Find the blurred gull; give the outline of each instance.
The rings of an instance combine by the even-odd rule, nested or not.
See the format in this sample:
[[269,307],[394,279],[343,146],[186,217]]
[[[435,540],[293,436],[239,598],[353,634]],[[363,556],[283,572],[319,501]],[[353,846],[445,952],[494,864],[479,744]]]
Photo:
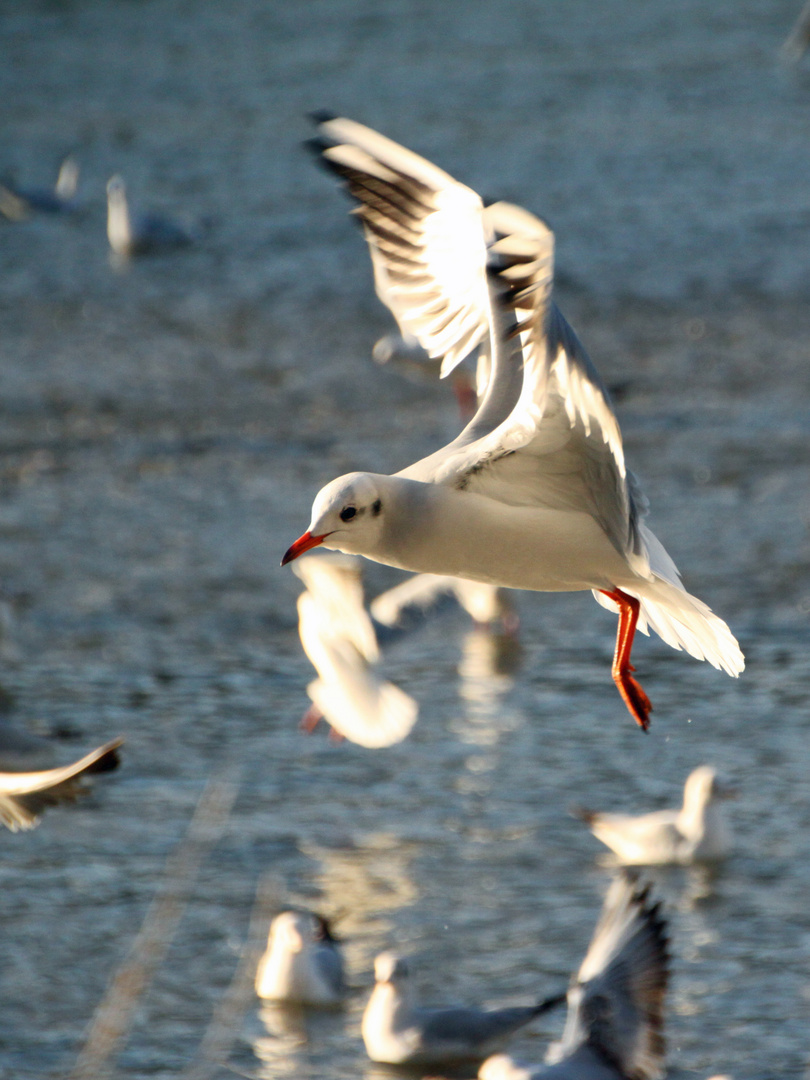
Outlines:
[[[416,338],[408,334],[389,333],[378,339],[372,350],[373,359],[380,365],[389,365],[409,376],[415,376],[416,380],[439,377],[441,366],[440,359],[434,358],[421,346]],[[451,374],[451,386],[458,405],[462,420],[466,423],[475,413],[478,402],[477,386],[481,380],[481,371],[488,377],[488,366],[482,356],[479,362],[478,374],[474,380],[466,367],[458,366]],[[378,294],[383,303],[390,307],[385,294],[378,283]]]
[[78,205],[76,198],[79,173],[79,165],[74,156],[70,155],[63,160],[53,190],[37,188],[21,188],[8,184],[0,184],[0,213],[4,214],[8,219],[16,221],[22,220],[35,213],[62,213],[74,211]]
[[485,1010],[473,1008],[422,1008],[413,1003],[407,962],[394,952],[383,952],[375,960],[375,986],[362,1018],[362,1034],[368,1055],[373,1061],[388,1064],[424,1064],[481,1059],[504,1044],[511,1035],[565,999],[560,995],[533,1006]]
[[787,63],[797,63],[801,60],[810,44],[810,0],[806,1],[780,51],[783,58]]
[[80,759],[65,766],[34,772],[0,773],[0,820],[12,831],[27,830],[37,825],[41,811],[46,807],[74,799],[87,790],[83,780],[91,774],[109,771],[117,767],[119,763],[118,749],[123,742],[123,738],[117,738],[90,752]]
[[568,1011],[562,1040],[549,1048],[546,1065],[522,1066],[506,1055],[497,1055],[482,1063],[478,1075],[481,1080],[656,1080],[664,1075],[664,1004],[668,979],[669,960],[665,921],[660,912],[660,904],[649,900],[649,886],[641,887],[624,875],[615,880],[608,891],[597,927],[585,958],[568,991]]
[[730,847],[730,835],[718,800],[733,797],[734,792],[719,780],[714,768],[704,764],[690,774],[685,783],[683,805],[680,809],[663,810],[639,816],[593,812],[582,808],[573,808],[572,812],[586,822],[595,836],[613,851],[621,863],[630,865],[690,864],[694,862],[719,860],[726,856]]
[[436,606],[445,597],[452,597],[466,611],[476,626],[483,627],[499,626],[505,633],[513,633],[517,630],[518,620],[513,604],[506,590],[498,588],[487,583],[443,575],[418,574],[376,597],[370,604],[370,613],[377,622],[391,628],[404,624],[411,612],[423,613]]
[[317,1006],[334,1006],[342,1001],[346,993],[342,958],[339,945],[332,933],[327,920],[310,912],[289,910],[278,915],[271,924],[267,949],[258,966],[255,982],[256,993],[262,999]]
[[294,568],[308,589],[298,598],[299,632],[303,648],[320,677],[306,688],[314,706],[304,722],[312,727],[322,715],[336,732],[353,742],[369,748],[386,747],[402,741],[410,732],[419,716],[416,702],[396,686],[382,678],[377,670],[380,654],[374,627],[364,607],[361,571],[358,560],[335,555],[304,558]]
[[107,234],[112,252],[123,260],[131,256],[189,245],[196,239],[195,235],[181,223],[153,213],[139,213],[131,208],[123,178],[116,174],[107,183]]
[[443,371],[449,372],[482,341],[491,365],[489,384],[474,418],[452,443],[394,476],[354,472],[330,482],[315,498],[309,529],[284,553],[284,564],[320,544],[408,570],[465,577],[504,586],[542,591],[592,590],[599,603],[620,614],[612,674],[624,702],[637,723],[646,730],[652,705],[632,673],[631,650],[636,628],[653,628],[668,644],[736,675],[744,668],[742,652],[726,624],[683,588],[674,562],[641,520],[646,503],[625,464],[620,430],[600,378],[574,334],[552,300],[554,236],[548,226],[525,210],[502,202],[485,208],[478,195],[432,164],[369,129],[344,118],[321,118],[318,148],[322,162],[344,180],[366,232],[376,276],[386,276],[385,294],[402,331],[414,335],[432,356],[443,356]]

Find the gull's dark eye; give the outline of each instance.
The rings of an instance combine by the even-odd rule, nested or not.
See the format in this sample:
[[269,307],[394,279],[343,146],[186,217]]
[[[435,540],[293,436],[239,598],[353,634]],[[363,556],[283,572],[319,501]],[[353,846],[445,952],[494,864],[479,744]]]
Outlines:
[[347,522],[354,518],[356,516],[357,512],[356,508],[352,506],[348,506],[341,511],[339,515],[342,521]]

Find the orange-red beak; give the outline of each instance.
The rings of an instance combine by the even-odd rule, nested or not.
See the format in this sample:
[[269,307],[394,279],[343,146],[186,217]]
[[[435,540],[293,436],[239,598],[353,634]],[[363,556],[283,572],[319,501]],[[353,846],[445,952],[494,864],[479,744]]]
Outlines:
[[284,566],[309,550],[319,545],[325,540],[329,533],[316,536],[307,531],[288,548],[281,561],[281,566]]

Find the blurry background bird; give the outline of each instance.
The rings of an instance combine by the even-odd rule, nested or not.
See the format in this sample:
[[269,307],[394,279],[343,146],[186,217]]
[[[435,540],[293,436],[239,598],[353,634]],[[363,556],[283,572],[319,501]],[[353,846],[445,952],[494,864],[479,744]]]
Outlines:
[[563,1001],[565,996],[556,995],[532,1006],[485,1009],[461,1006],[430,1008],[417,1005],[407,961],[396,953],[388,951],[378,955],[374,962],[375,986],[363,1015],[362,1033],[367,1053],[373,1061],[389,1064],[433,1064],[480,1059],[493,1052],[519,1030]]
[[325,918],[307,911],[283,911],[274,918],[270,928],[267,948],[259,963],[255,980],[256,994],[263,999],[294,1004],[322,1006],[336,1006],[344,1000],[347,990],[344,978],[344,969],[340,946]]
[[305,716],[304,725],[311,728],[322,715],[338,734],[365,747],[384,747],[399,742],[409,734],[419,715],[416,701],[379,674],[380,653],[373,625],[364,607],[362,573],[358,560],[338,554],[334,556],[313,556],[301,561],[295,571],[308,588],[298,599],[299,633],[304,650],[318,673],[319,678],[308,685],[307,690],[315,708]]
[[79,174],[79,163],[73,155],[69,155],[62,161],[55,184],[53,189],[18,187],[9,183],[0,183],[0,212],[13,221],[23,220],[35,213],[53,214],[70,212],[78,208],[77,194]]
[[608,890],[588,951],[569,988],[566,1023],[562,1039],[549,1047],[545,1065],[523,1066],[502,1054],[484,1061],[478,1073],[479,1080],[658,1080],[665,1075],[665,1001],[669,978],[670,962],[667,926],[659,903],[651,898],[649,885],[640,885],[635,877],[618,876]]
[[90,752],[71,764],[46,770],[27,772],[0,772],[0,820],[13,832],[30,829],[38,824],[40,814],[44,808],[66,801],[71,801],[88,790],[86,777],[118,768],[119,760],[118,750],[123,742],[123,738],[117,738]]
[[736,792],[720,779],[712,766],[704,765],[695,769],[686,780],[682,807],[678,810],[663,810],[636,816],[625,814],[597,812],[575,806],[571,811],[587,824],[595,836],[613,851],[621,863],[628,865],[681,864],[722,859],[728,854],[731,842],[730,833],[720,801],[735,796]]
[[188,246],[196,239],[195,233],[183,223],[157,213],[138,211],[131,206],[124,180],[120,175],[115,175],[107,182],[107,235],[113,254],[122,259],[133,256]]

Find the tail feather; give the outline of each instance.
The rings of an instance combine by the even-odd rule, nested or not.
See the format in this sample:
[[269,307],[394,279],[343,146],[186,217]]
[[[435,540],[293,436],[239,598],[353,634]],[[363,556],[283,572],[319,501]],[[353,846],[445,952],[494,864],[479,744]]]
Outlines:
[[[686,651],[697,660],[706,660],[715,667],[723,670],[733,677],[737,677],[745,668],[744,658],[737,641],[724,621],[714,614],[705,603],[688,593],[680,584],[657,577],[652,581],[637,580],[620,586],[623,591],[641,600],[638,629],[645,633],[651,629],[673,648]],[[594,589],[594,595],[599,603],[610,610],[617,610],[614,603]]]

